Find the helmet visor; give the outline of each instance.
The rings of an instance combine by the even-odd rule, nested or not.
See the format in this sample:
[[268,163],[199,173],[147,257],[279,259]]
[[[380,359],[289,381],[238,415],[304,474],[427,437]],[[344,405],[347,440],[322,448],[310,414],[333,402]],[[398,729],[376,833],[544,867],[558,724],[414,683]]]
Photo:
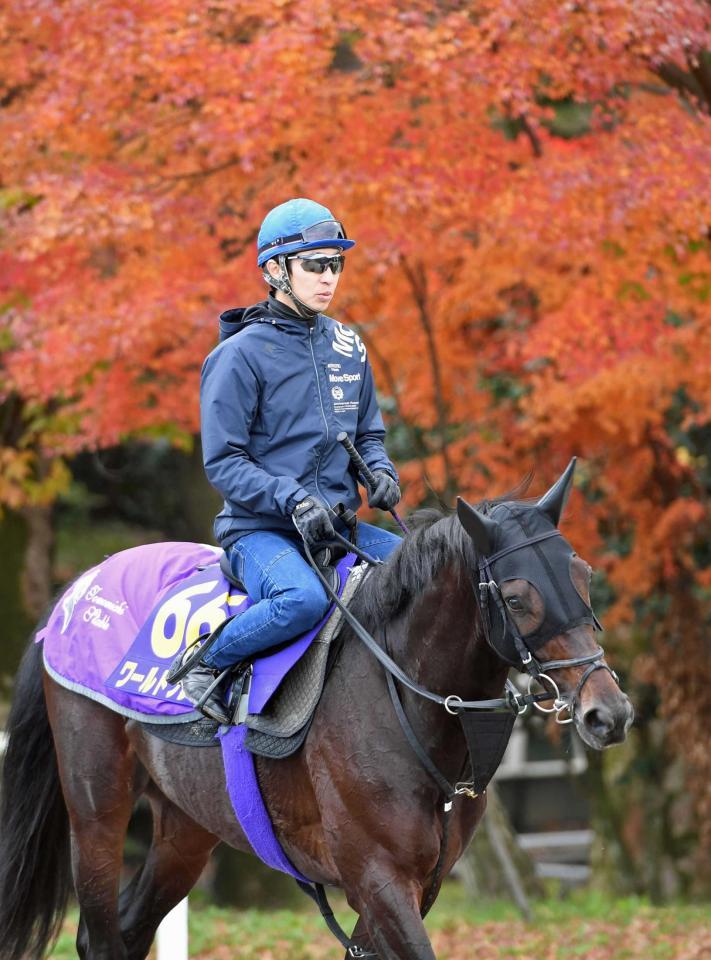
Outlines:
[[329,219],[317,223],[305,228],[300,232],[287,236],[277,238],[259,248],[258,253],[261,254],[265,251],[283,245],[296,242],[312,243],[317,241],[340,240],[347,240],[347,235],[341,222]]

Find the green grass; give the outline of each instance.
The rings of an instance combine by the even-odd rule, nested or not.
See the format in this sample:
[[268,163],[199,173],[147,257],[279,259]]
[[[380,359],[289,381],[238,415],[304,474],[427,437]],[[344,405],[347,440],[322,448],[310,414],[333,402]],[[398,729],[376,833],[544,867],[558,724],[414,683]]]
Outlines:
[[[449,883],[426,921],[439,960],[534,958],[542,960],[568,960],[573,957],[588,960],[698,960],[711,955],[711,911],[704,905],[676,905],[659,908],[637,898],[614,900],[597,893],[578,893],[563,899],[550,899],[536,904],[533,923],[524,923],[509,902],[473,902],[459,883]],[[325,928],[316,908],[305,897],[303,910],[232,910],[203,905],[199,894],[190,905],[190,956],[198,960],[341,960],[343,952]],[[59,941],[51,956],[55,960],[75,958],[76,911],[70,912]],[[354,918],[340,894],[336,893],[330,899],[343,926],[349,930]]]

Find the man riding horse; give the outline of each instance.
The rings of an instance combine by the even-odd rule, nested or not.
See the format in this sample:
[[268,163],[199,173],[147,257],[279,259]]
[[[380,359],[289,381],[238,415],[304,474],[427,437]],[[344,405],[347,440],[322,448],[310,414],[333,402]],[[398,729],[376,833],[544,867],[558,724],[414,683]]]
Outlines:
[[[313,549],[346,530],[345,522],[333,510],[338,504],[353,512],[361,505],[355,472],[337,436],[346,432],[378,483],[368,491],[368,506],[391,510],[401,499],[397,473],[384,448],[385,431],[365,346],[357,334],[324,314],[333,298],[345,263],[344,253],[355,244],[326,207],[302,197],[278,205],[265,217],[257,238],[257,262],[270,289],[268,298],[250,307],[227,310],[220,316],[220,342],[204,362],[201,383],[201,423],[204,465],[209,480],[226,501],[215,522],[215,536],[227,555],[233,576],[243,584],[254,605],[228,623],[195,667],[183,679],[183,691],[209,716],[224,723],[229,720],[218,689],[204,697],[220,672],[238,661],[309,630],[324,616],[330,602],[318,577],[305,559],[304,544]],[[374,557],[384,560],[400,542],[399,536],[365,523],[358,524],[358,545]]]

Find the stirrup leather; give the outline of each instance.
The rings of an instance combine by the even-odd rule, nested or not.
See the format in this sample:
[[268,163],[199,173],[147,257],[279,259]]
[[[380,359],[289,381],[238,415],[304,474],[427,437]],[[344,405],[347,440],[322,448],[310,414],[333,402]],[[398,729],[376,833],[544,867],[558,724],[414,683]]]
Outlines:
[[234,615],[227,618],[211,633],[203,633],[183,651],[179,652],[173,661],[166,678],[169,684],[177,684],[195,666],[199,663],[200,659],[208,652],[219,637],[229,622],[234,619]]

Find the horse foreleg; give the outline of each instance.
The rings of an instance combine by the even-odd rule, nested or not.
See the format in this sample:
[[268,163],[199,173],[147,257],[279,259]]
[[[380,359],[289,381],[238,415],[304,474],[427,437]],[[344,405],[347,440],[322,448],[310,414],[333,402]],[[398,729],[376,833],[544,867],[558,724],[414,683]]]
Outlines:
[[99,704],[59,687],[53,687],[47,702],[55,744],[62,790],[69,815],[72,869],[74,884],[80,909],[80,926],[77,938],[77,953],[82,960],[128,960],[120,933],[118,918],[118,893],[125,835],[137,789],[137,765],[125,732],[125,721]]
[[436,960],[431,944],[420,915],[420,903],[422,892],[420,885],[401,875],[394,866],[368,862],[354,887],[345,887],[350,906],[359,913],[360,919],[354,931],[359,945],[370,945],[381,960]]
[[153,838],[146,860],[131,884],[123,891],[120,900],[120,924],[123,940],[126,946],[128,960],[143,960],[147,955],[159,924],[169,911],[186,896],[197,880],[217,842],[217,838],[205,830],[170,801],[152,783],[146,792],[150,801],[153,815]]

